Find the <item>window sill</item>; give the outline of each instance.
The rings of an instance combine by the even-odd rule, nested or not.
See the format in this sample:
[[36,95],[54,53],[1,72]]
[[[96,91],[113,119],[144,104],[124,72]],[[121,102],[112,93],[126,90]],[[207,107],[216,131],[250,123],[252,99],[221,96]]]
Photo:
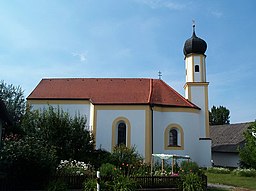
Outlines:
[[165,150],[184,150],[184,146],[176,145],[167,145],[169,146],[165,146]]

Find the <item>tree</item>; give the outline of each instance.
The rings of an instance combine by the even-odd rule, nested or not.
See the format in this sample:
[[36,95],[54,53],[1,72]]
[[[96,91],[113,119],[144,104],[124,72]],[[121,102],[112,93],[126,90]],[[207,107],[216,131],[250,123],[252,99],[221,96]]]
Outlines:
[[11,84],[9,85],[4,82],[5,81],[0,81],[0,99],[5,103],[8,114],[9,114],[10,119],[11,123],[12,121],[13,127],[12,129],[8,128],[6,130],[17,132],[18,128],[25,113],[26,108],[26,104],[24,96],[24,93],[20,86],[15,86]]
[[211,111],[209,113],[209,119],[210,125],[218,125],[229,124],[230,122],[229,117],[230,119],[230,112],[226,107],[222,106],[217,107],[213,106],[211,109]]
[[239,149],[240,161],[240,166],[244,168],[252,168],[256,169],[256,122],[253,122],[244,133],[245,141],[245,146]]
[[33,188],[34,187],[40,186],[48,181],[49,176],[54,172],[57,166],[57,160],[56,151],[54,147],[48,145],[47,141],[41,140],[36,137],[32,137],[26,136],[21,138],[16,135],[11,135],[6,137],[2,148],[0,151],[0,172],[6,175],[7,179],[11,179],[14,186],[21,189],[24,186]]
[[73,118],[67,113],[58,108],[59,109],[54,109],[53,107],[49,107],[49,109],[40,111],[38,110],[31,111],[27,111],[22,122],[22,128],[27,136],[34,137],[47,141],[47,143],[55,148],[57,152],[58,160],[67,159],[82,160],[86,162],[87,156],[91,154],[94,148],[93,138],[89,131],[85,129],[85,125],[86,121],[83,117],[76,116]]

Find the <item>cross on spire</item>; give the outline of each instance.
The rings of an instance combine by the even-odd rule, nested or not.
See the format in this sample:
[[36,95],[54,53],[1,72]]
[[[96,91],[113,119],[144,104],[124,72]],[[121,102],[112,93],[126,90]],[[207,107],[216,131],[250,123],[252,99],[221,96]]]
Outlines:
[[193,33],[194,35],[195,33],[195,20],[192,20]]
[[158,75],[158,76],[160,80],[162,76],[162,72],[160,71],[159,70]]

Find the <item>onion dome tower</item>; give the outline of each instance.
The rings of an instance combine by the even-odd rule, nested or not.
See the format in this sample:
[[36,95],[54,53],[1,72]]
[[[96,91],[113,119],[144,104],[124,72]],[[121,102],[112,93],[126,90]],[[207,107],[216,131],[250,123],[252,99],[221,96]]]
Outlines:
[[186,40],[184,45],[183,52],[185,56],[186,79],[185,87],[184,85],[185,93],[185,98],[187,99],[201,108],[202,115],[200,127],[200,137],[205,138],[209,138],[209,124],[208,101],[208,87],[209,83],[206,80],[206,66],[205,61],[206,57],[205,53],[207,48],[207,43],[202,39],[196,36],[195,31],[195,25],[193,22],[193,32],[191,38]]

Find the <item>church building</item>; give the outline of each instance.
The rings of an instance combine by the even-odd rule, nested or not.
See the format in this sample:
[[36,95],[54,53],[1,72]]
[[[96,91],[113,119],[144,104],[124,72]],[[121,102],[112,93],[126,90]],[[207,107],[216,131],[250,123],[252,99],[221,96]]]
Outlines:
[[181,95],[161,79],[139,78],[64,78],[42,79],[38,85],[27,98],[28,104],[34,109],[39,109],[46,108],[50,105],[54,107],[59,107],[66,111],[72,116],[77,115],[86,116],[87,121],[86,125],[93,134],[95,139],[96,148],[104,149],[111,152],[115,145],[124,144],[128,147],[135,146],[137,151],[143,156],[146,162],[150,162],[152,154],[160,154],[187,155],[201,166],[211,166],[211,140],[209,136],[208,93],[208,83],[206,80],[206,57],[205,52],[207,48],[206,42],[195,35],[195,25],[193,29],[192,37],[187,40],[184,45],[186,84],[184,85],[185,97]]

